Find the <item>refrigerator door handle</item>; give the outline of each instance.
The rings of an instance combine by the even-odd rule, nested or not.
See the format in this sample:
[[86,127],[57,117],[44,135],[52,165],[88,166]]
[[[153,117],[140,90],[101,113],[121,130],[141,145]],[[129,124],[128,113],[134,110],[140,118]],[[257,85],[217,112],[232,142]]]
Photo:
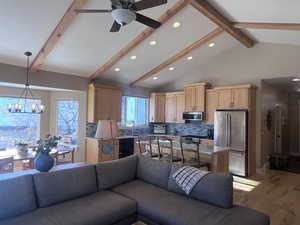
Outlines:
[[228,147],[232,146],[231,145],[231,132],[232,126],[231,121],[232,123],[231,119],[231,115],[229,113],[228,116]]
[[225,125],[226,123],[226,129],[225,127],[226,133],[226,147],[229,147],[228,136],[228,114],[226,114],[226,121]]

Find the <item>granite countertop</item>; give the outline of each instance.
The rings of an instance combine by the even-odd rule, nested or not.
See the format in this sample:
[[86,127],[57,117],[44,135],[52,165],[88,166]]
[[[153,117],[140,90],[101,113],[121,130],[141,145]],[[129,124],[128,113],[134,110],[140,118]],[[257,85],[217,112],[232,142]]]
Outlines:
[[[176,135],[164,134],[147,134],[149,135],[145,135],[144,136],[159,137],[174,138],[174,139],[182,137],[180,135]],[[123,139],[134,138],[138,138],[138,135],[127,135],[123,136],[119,136],[114,139]],[[110,138],[108,139],[104,139],[92,137],[85,137],[88,139],[105,140],[110,140]],[[213,141],[212,139],[204,138],[199,138],[202,140],[209,140]],[[144,135],[142,135],[140,135],[142,136]]]

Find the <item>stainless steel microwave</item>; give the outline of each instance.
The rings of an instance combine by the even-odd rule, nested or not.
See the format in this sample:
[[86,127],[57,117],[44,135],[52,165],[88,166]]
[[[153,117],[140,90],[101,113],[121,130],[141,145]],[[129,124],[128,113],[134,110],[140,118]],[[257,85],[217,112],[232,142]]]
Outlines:
[[183,115],[183,120],[187,120],[190,121],[188,120],[197,121],[202,121],[204,118],[204,113],[202,112],[184,112]]

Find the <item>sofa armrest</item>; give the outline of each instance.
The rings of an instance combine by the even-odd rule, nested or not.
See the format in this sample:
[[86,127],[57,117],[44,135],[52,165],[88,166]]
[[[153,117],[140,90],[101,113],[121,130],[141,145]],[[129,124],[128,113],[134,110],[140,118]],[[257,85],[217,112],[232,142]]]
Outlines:
[[230,212],[220,221],[215,225],[270,225],[270,221],[269,216],[263,213],[256,211],[256,210],[240,206],[234,206],[234,207],[230,209],[226,209]]

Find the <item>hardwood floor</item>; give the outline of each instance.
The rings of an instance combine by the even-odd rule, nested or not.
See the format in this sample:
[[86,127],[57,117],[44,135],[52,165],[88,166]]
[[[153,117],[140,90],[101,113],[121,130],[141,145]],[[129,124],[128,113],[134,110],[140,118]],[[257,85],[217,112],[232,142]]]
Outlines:
[[263,173],[259,173],[250,179],[235,178],[234,187],[235,188],[234,195],[234,202],[237,204],[256,209],[269,215],[271,219],[271,225],[300,225],[300,174],[296,174],[278,171],[268,171]]
[[[269,171],[256,174],[254,177],[247,179],[235,177],[234,188],[234,203],[258,210],[267,214],[271,217],[271,225],[300,225],[300,174],[296,174],[278,171]],[[146,225],[140,222],[134,225]]]

